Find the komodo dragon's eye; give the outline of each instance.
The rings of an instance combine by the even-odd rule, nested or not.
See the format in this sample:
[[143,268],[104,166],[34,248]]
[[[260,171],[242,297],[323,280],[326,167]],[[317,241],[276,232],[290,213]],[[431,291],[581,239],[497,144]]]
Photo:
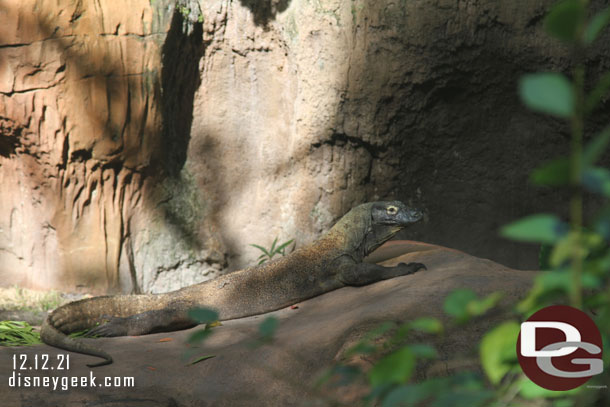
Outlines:
[[398,208],[395,206],[391,205],[386,208],[386,213],[389,215],[396,215],[398,211]]

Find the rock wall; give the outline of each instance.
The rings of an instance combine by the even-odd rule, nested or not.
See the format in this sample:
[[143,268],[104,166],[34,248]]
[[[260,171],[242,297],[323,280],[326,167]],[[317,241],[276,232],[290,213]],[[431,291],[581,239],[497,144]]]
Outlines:
[[[203,2],[204,36],[209,43],[200,66],[202,83],[195,96],[194,117],[187,166],[194,169],[199,187],[211,198],[214,216],[221,228],[235,267],[246,265],[256,253],[247,243],[270,245],[276,235],[283,241],[296,236],[300,244],[311,240],[354,204],[368,200],[396,198],[425,209],[426,221],[402,233],[401,237],[447,245],[515,267],[537,268],[537,246],[514,244],[498,237],[498,227],[527,214],[566,208],[563,195],[529,186],[526,177],[535,166],[566,151],[568,126],[524,109],[516,93],[519,76],[530,71],[566,69],[568,51],[541,31],[542,18],[552,1],[434,0],[409,2],[352,0],[258,2],[244,0],[237,2]],[[594,78],[610,67],[607,47],[592,49]],[[610,119],[606,103],[605,123]]]
[[[170,43],[173,50],[191,51],[189,36],[195,36],[201,45],[201,31],[184,29],[182,17],[169,2],[159,2],[156,9],[146,0],[131,2],[127,8],[120,2],[69,1],[45,2],[15,0],[0,2],[0,174],[0,282],[32,287],[96,291],[146,291],[178,288],[218,272],[224,264],[224,253],[215,251],[214,242],[200,242],[191,229],[186,230],[180,222],[201,215],[199,203],[190,196],[188,176],[173,170],[185,149],[184,133],[188,134],[190,120],[166,124],[162,115],[182,107],[183,98],[163,93],[164,86],[187,98],[178,79],[189,79],[188,72],[176,73],[174,68],[164,63],[164,46]],[[173,211],[179,206],[184,207],[177,219]]]
[[[489,0],[447,0],[396,2],[389,0],[296,0],[132,1],[128,5],[115,0],[0,1],[0,280],[3,284],[108,291],[167,291],[252,263],[259,253],[249,243],[269,246],[277,235],[281,241],[296,237],[298,246],[312,241],[349,208],[366,200],[399,199],[424,209],[427,218],[401,236],[441,244],[517,267],[536,267],[537,247],[509,243],[497,237],[498,226],[527,213],[564,207],[559,194],[529,187],[527,173],[542,160],[565,152],[568,126],[525,110],[516,97],[516,81],[524,72],[562,68],[567,62],[566,50],[541,32],[541,19],[552,0],[501,2]],[[608,49],[592,49],[593,77],[610,68]],[[592,129],[609,119],[606,103]]]

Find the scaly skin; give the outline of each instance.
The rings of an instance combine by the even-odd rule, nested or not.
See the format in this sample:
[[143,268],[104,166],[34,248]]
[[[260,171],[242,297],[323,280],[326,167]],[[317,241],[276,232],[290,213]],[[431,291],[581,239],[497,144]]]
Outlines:
[[124,295],[96,297],[69,303],[54,310],[43,323],[41,330],[41,339],[49,345],[67,350],[102,357],[104,361],[87,366],[94,367],[112,363],[112,357],[107,353],[66,334],[91,328],[90,335],[107,336],[139,335],[184,329],[197,324],[187,316],[189,310],[198,306],[218,310],[220,320],[228,320],[270,312],[345,286],[359,286],[394,277],[413,273],[426,267],[420,263],[400,264],[395,267],[385,267],[373,264],[362,263],[363,258],[392,237],[404,227],[419,220],[421,216],[420,212],[407,208],[401,201],[365,203],[351,210],[330,229],[328,233],[310,245],[299,249],[285,257],[165,294]]

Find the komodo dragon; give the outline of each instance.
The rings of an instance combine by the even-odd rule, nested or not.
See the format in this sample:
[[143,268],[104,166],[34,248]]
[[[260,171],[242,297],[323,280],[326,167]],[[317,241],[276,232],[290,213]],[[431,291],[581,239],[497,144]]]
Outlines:
[[345,286],[361,286],[382,280],[413,273],[426,267],[420,263],[401,263],[393,268],[362,262],[363,258],[392,237],[404,227],[419,220],[422,216],[419,211],[410,209],[400,201],[366,203],[354,208],[335,224],[326,234],[312,244],[296,250],[288,256],[164,294],[153,294],[102,296],[80,300],[61,306],[48,315],[41,328],[41,338],[46,344],[67,350],[101,357],[106,360],[87,366],[94,367],[112,363],[112,357],[104,351],[75,338],[67,337],[69,333],[93,328],[88,335],[107,336],[131,336],[190,328],[197,323],[187,316],[190,308],[205,307],[218,311],[220,320],[228,320],[270,312]]

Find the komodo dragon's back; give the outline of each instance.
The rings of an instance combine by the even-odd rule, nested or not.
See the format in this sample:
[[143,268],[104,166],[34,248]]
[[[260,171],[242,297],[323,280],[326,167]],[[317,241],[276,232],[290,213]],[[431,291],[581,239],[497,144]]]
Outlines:
[[140,335],[188,328],[197,324],[187,316],[190,309],[200,307],[215,309],[222,321],[270,312],[344,286],[357,286],[414,272],[426,267],[419,263],[401,264],[395,267],[386,267],[362,262],[363,258],[392,237],[401,229],[421,219],[421,214],[398,201],[365,203],[354,208],[342,218],[320,239],[282,258],[232,273],[169,293],[155,294],[103,296],[76,301],[62,306],[51,312],[43,323],[41,333],[42,340],[49,345],[68,350],[100,357],[105,361],[87,366],[93,367],[112,363],[112,358],[108,353],[81,340],[67,336],[71,332],[90,330],[88,335],[109,336]]

